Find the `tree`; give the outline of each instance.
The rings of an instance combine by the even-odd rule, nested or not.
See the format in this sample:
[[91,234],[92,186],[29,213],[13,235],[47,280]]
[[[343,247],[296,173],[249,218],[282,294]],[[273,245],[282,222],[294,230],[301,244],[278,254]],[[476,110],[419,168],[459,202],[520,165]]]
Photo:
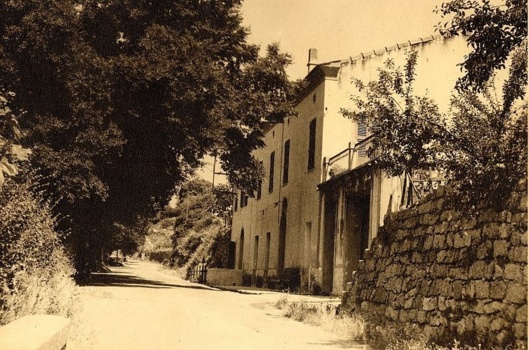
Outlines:
[[404,174],[409,175],[414,170],[431,168],[437,164],[437,149],[436,144],[445,136],[449,135],[443,122],[443,118],[435,102],[429,98],[415,95],[413,89],[413,84],[415,80],[415,68],[418,55],[416,51],[409,51],[404,69],[395,66],[394,61],[390,59],[386,61],[384,67],[378,70],[378,80],[365,83],[357,79],[353,81],[360,94],[352,99],[357,108],[352,110],[343,108],[341,112],[344,116],[367,125],[371,131],[376,137],[373,141],[373,145],[368,151],[377,166],[383,169],[390,175],[398,176]]
[[77,1],[31,0],[23,2],[2,1],[0,7],[0,51],[5,59],[0,62],[0,89],[14,95],[8,106],[20,117],[21,125],[29,132],[24,142],[33,149],[32,162],[42,176],[47,195],[56,199],[63,229],[70,229],[75,252],[89,252],[82,260],[91,260],[110,244],[115,223],[134,226],[139,218],[148,217],[165,204],[174,192],[175,186],[191,174],[205,154],[217,153],[230,180],[250,193],[256,181],[252,176],[260,172],[250,152],[261,145],[262,130],[265,120],[281,118],[293,110],[288,102],[293,90],[285,74],[285,65],[290,63],[289,56],[280,53],[277,45],[271,47],[266,58],[258,58],[258,47],[246,43],[247,31],[242,25],[239,11],[240,1],[135,1],[119,0],[110,2],[91,0]]
[[[466,74],[458,81],[457,86],[459,90],[473,89],[481,92],[496,70],[504,68],[512,52],[521,47],[526,47],[527,29],[527,0],[505,0],[501,5],[491,4],[491,0],[453,0],[442,4],[436,11],[444,17],[452,17],[450,22],[438,25],[438,30],[444,35],[465,35],[468,43],[472,49],[461,64]],[[520,76],[527,76],[527,69],[526,64],[519,73]]]
[[395,67],[391,60],[387,61],[385,67],[379,70],[378,80],[370,82],[366,85],[360,81],[355,81],[361,95],[353,98],[357,110],[342,109],[343,115],[367,125],[376,136],[369,153],[374,159],[374,164],[390,175],[410,174],[415,170],[437,169],[443,171],[447,179],[451,180],[455,196],[460,204],[475,205],[484,198],[489,202],[494,199],[499,203],[507,197],[519,180],[527,176],[527,104],[519,92],[524,78],[517,76],[518,64],[525,64],[524,55],[517,51],[514,56],[509,79],[504,84],[502,100],[497,98],[493,80],[482,87],[482,92],[466,91],[453,96],[449,115],[442,115],[433,100],[412,94],[417,53],[412,51],[408,56],[405,68]]

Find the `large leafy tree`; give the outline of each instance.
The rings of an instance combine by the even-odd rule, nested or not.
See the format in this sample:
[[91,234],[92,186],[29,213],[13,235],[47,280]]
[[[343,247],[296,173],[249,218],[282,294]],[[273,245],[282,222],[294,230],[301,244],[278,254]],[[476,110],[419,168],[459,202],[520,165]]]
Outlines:
[[110,243],[117,224],[133,225],[166,203],[177,184],[191,174],[205,154],[218,154],[231,182],[250,193],[255,187],[254,175],[259,175],[259,169],[250,152],[261,146],[262,129],[266,120],[279,119],[292,112],[288,102],[294,91],[285,74],[285,66],[291,62],[289,56],[279,52],[277,45],[270,46],[266,57],[258,58],[258,47],[246,44],[247,30],[241,26],[240,1],[160,1],[30,0],[25,2],[5,1],[0,2],[0,52],[3,58],[0,64],[0,88],[14,96],[9,106],[20,118],[21,123],[29,132],[26,141],[34,150],[32,160],[42,176],[45,192],[58,200],[56,208],[61,215],[61,225],[71,231],[80,266],[100,255],[100,250]]

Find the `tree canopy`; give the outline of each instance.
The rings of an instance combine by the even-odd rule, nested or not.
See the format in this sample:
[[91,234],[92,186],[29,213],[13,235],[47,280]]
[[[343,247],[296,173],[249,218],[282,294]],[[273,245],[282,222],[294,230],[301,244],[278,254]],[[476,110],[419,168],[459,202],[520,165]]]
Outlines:
[[280,52],[277,44],[269,45],[266,57],[258,57],[259,48],[246,42],[248,31],[241,24],[240,1],[160,1],[30,0],[22,2],[0,1],[0,52],[3,58],[0,62],[0,90],[12,94],[9,106],[27,132],[24,143],[33,149],[31,161],[40,174],[46,194],[55,199],[63,228],[72,232],[77,252],[93,250],[92,254],[112,240],[108,239],[116,224],[132,225],[141,217],[148,216],[167,202],[178,184],[191,174],[205,154],[217,154],[232,183],[251,194],[256,187],[255,175],[261,174],[251,152],[262,145],[263,126],[266,121],[280,119],[293,112],[289,101],[295,91],[284,70],[291,61],[289,55]]

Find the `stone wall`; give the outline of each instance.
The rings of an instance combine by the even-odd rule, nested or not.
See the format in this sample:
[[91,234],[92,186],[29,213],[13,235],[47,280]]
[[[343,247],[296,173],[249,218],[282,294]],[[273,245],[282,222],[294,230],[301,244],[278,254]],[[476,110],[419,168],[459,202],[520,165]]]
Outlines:
[[527,343],[527,181],[522,181],[502,210],[484,209],[477,210],[470,216],[456,210],[453,201],[446,200],[445,189],[441,189],[410,209],[392,214],[386,218],[384,226],[372,243],[370,250],[354,275],[354,281],[344,296],[343,306],[348,309],[360,313],[373,325],[400,327],[404,325],[413,326],[433,341],[445,341],[456,338],[469,344],[481,343],[486,346],[503,346],[516,343]]

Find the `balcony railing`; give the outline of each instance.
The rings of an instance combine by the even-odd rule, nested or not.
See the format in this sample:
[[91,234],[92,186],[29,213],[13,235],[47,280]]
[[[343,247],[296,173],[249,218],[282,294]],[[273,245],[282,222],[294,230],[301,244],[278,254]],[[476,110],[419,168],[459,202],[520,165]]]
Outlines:
[[344,150],[328,159],[324,158],[324,177],[323,182],[345,171],[357,168],[369,161],[368,150],[372,146],[373,136],[370,136],[352,146],[352,143]]
[[[351,143],[346,149],[328,159],[324,159],[324,171],[322,183],[346,171],[360,167],[376,157],[376,154],[368,157],[369,149],[373,146],[374,134],[357,143],[353,147]],[[409,174],[402,175],[402,193],[400,207],[406,208],[420,200],[439,187],[446,184],[446,180],[442,173],[434,170],[416,170]]]

